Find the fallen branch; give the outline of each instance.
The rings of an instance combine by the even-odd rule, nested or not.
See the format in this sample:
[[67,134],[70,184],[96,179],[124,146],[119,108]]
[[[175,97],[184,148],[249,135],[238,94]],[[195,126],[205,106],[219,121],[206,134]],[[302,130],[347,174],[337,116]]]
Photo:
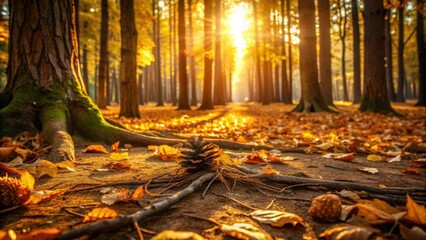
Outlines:
[[82,227],[62,233],[57,239],[72,239],[87,235],[97,234],[102,232],[106,232],[115,230],[125,226],[129,226],[133,224],[133,219],[138,222],[144,219],[157,213],[167,209],[178,202],[185,197],[193,193],[204,183],[210,181],[215,177],[216,173],[209,173],[200,177],[190,184],[188,187],[161,201],[146,207],[141,210],[129,215],[119,216],[118,218],[100,221],[82,226]]

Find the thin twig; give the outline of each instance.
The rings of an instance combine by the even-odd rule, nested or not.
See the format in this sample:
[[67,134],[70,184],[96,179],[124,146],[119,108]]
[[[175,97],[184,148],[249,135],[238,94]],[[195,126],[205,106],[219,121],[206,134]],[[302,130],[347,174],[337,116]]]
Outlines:
[[236,199],[232,197],[219,194],[213,193],[214,195],[219,196],[226,198],[227,198],[242,206],[252,210],[258,210],[258,208],[252,207],[251,206]]
[[0,211],[0,215],[4,213],[6,213],[17,209],[23,206],[19,205],[17,206],[16,206],[8,208],[1,210]]
[[215,176],[208,184],[202,195],[202,198],[204,198],[207,192],[211,185],[219,176],[219,174]]
[[138,223],[133,217],[132,220],[132,221],[135,228],[138,234],[140,240],[144,240],[144,238]]
[[84,218],[84,214],[81,214],[68,209],[65,207],[61,208],[66,212],[76,216]]
[[273,200],[263,209],[267,209],[266,210],[272,207],[272,206],[275,201],[275,199],[271,199]]

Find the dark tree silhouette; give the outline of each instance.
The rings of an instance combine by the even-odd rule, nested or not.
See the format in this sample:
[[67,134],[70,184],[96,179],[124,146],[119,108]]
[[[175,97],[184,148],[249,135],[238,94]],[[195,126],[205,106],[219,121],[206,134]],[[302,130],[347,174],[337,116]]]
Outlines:
[[185,0],[178,0],[178,27],[179,49],[179,93],[178,110],[186,110],[190,109],[188,101],[188,79],[186,67],[186,44],[185,21]]
[[102,0],[101,7],[102,14],[101,17],[101,26],[100,49],[99,69],[98,78],[98,88],[97,101],[98,107],[102,109],[106,107],[108,103],[107,94],[108,70],[108,12],[108,0]]
[[390,13],[390,9],[386,9],[385,20],[385,46],[386,68],[386,73],[387,87],[388,95],[391,101],[395,101],[396,99],[396,95],[393,80],[393,60],[392,47],[392,43],[390,17],[391,17]]
[[[281,25],[282,29],[281,50],[281,51],[283,58],[281,62],[281,100],[285,103],[289,103],[291,102],[287,102],[289,93],[288,84],[287,61],[288,63],[287,57],[285,39],[285,33],[284,35],[285,25],[283,20]],[[283,17],[285,14],[285,4],[284,0],[281,0],[281,13]],[[287,41],[291,41],[290,36]]]
[[418,56],[419,66],[419,80],[418,101],[416,106],[426,106],[426,39],[425,41],[426,36],[424,31],[426,18],[425,18],[424,14],[426,14],[425,10],[426,10],[426,0],[417,0],[417,5],[419,8],[422,7],[421,11],[417,11],[417,33],[416,37],[417,41]]
[[215,17],[216,23],[215,56],[215,63],[214,86],[214,90],[213,103],[216,105],[225,105],[226,99],[225,86],[221,58],[221,4],[221,0],[215,0]]
[[366,1],[364,5],[364,81],[365,85],[364,92],[361,102],[360,111],[367,111],[385,113],[394,113],[389,100],[386,88],[386,80],[384,62],[384,20],[385,10],[383,5],[383,1]]
[[262,99],[262,78],[260,61],[259,44],[260,41],[259,38],[258,15],[258,9],[256,0],[253,0],[253,9],[255,34],[255,70],[256,74],[255,78],[256,86],[256,100],[259,101]]
[[211,54],[212,48],[212,16],[213,18],[212,9],[212,0],[204,0],[204,6],[205,4],[204,13],[204,66],[205,64],[204,71],[203,98],[202,103],[199,109],[202,110],[209,109],[213,109],[212,94],[212,58]]
[[325,104],[318,81],[318,71],[317,64],[315,22],[315,7],[314,0],[298,0],[298,7],[300,19],[299,21],[300,27],[300,42],[299,46],[300,56],[300,67],[301,79],[302,95],[299,103],[293,111],[296,112],[306,112],[333,111]]
[[188,5],[189,25],[189,49],[191,52],[190,57],[189,55],[190,67],[191,88],[191,105],[193,106],[197,106],[197,101],[196,80],[196,72],[195,63],[194,48],[193,31],[193,27],[192,6],[192,0],[188,0]]
[[405,102],[404,91],[405,80],[404,61],[404,5],[405,5],[402,0],[400,0],[400,5],[397,11],[398,11],[398,51],[397,55],[398,63],[397,61],[398,72],[397,91],[396,102]]
[[353,41],[353,103],[360,103],[361,95],[361,75],[360,71],[361,67],[360,58],[360,37],[359,24],[358,9],[358,5],[357,0],[351,0],[351,4],[352,12],[351,11],[352,19]]
[[157,0],[153,0],[152,3],[153,12],[155,19],[154,17],[153,24],[153,33],[155,41],[155,79],[157,90],[157,106],[164,106],[163,91],[162,85],[161,66],[161,36],[160,32],[161,26],[161,10],[159,7],[159,1]]
[[120,116],[129,117],[140,117],[138,102],[137,73],[136,59],[137,45],[137,33],[135,23],[134,0],[127,0],[125,1],[120,1],[121,17],[120,21],[121,31],[121,61],[120,82],[121,87],[120,104]]

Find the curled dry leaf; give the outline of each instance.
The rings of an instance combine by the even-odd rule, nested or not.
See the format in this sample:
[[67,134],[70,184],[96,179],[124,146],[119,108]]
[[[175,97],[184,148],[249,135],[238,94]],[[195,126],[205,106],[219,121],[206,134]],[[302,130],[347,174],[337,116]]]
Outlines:
[[287,224],[291,224],[294,226],[298,224],[303,222],[303,219],[299,216],[295,214],[281,211],[267,210],[257,210],[255,211],[250,213],[249,215],[253,218],[263,223],[268,224],[275,227],[281,227]]
[[361,168],[356,169],[362,172],[364,172],[372,174],[377,174],[379,172],[377,168],[363,167],[359,167]]
[[358,209],[358,213],[357,215],[364,217],[368,223],[373,224],[375,224],[394,223],[396,219],[391,215],[370,205],[358,203],[359,204],[356,204]]
[[272,236],[261,229],[258,228],[250,224],[246,223],[234,223],[233,225],[229,225],[225,224],[220,225],[220,229],[225,235],[233,237],[238,239],[249,240],[273,240]]
[[143,187],[142,185],[138,187],[132,194],[131,199],[135,201],[137,201],[144,196],[144,192]]
[[375,232],[375,230],[371,228],[354,226],[355,225],[340,225],[342,226],[338,226],[330,228],[326,230],[322,233],[320,234],[320,238],[323,238],[327,240],[368,240]]
[[163,161],[167,161],[176,160],[183,155],[181,153],[177,148],[171,147],[167,145],[161,145],[159,146],[151,145],[147,147],[149,150],[154,151],[153,156],[162,159]]
[[59,236],[62,232],[61,230],[54,228],[44,228],[40,229],[36,229],[19,236],[18,240],[50,240],[54,239]]
[[129,162],[125,161],[120,161],[122,162],[113,163],[109,163],[103,166],[103,168],[107,169],[111,171],[115,171],[130,170],[131,168],[131,164]]
[[108,152],[103,145],[91,145],[87,146],[85,150],[82,151],[85,153],[108,153]]
[[426,167],[426,158],[420,158],[422,159],[418,159],[411,161],[417,164],[420,164],[420,167]]
[[181,231],[165,230],[154,236],[151,240],[204,240],[204,238],[200,235],[196,233],[187,231]]
[[103,208],[95,208],[91,210],[91,211],[84,215],[83,223],[97,221],[97,220],[110,219],[116,218],[118,215],[119,214],[115,211],[111,209],[106,207],[101,207]]
[[58,170],[58,166],[49,161],[42,159],[38,159],[37,161],[31,164],[24,165],[26,166],[23,168],[33,175],[39,178],[44,176],[46,175],[50,177],[54,177],[57,174]]
[[400,232],[403,238],[407,240],[416,239],[426,239],[426,231],[417,226],[415,226],[412,228],[405,227],[404,225],[400,224],[399,223]]
[[131,195],[128,189],[115,189],[113,190],[108,192],[101,197],[101,202],[108,205],[111,205],[117,202],[124,202],[128,201]]
[[269,175],[275,175],[279,174],[279,171],[278,171],[274,169],[270,166],[266,166],[262,168],[262,174]]
[[37,191],[33,191],[31,197],[25,204],[28,205],[37,204],[43,201],[49,201],[56,197],[63,195],[67,190],[68,189],[59,189],[55,190],[47,190]]
[[407,201],[406,205],[407,211],[406,215],[403,217],[407,220],[417,225],[424,227],[426,226],[426,207],[418,204],[407,194]]
[[0,161],[6,161],[14,155],[16,147],[0,147]]
[[354,160],[355,155],[354,153],[340,154],[334,154],[331,153],[323,155],[324,158],[333,159],[335,160],[346,161],[350,162]]
[[117,142],[111,145],[111,151],[116,152],[118,151],[119,146],[120,142],[118,140]]
[[350,218],[353,214],[355,214],[358,210],[356,205],[342,205],[342,209],[339,218],[341,221],[345,221]]

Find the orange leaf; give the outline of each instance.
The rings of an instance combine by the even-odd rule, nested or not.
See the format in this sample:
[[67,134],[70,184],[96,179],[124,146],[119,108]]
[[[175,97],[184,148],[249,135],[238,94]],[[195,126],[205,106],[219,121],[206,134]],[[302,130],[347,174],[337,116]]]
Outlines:
[[142,185],[138,187],[133,193],[131,198],[136,201],[137,201],[144,196],[143,186]]
[[120,143],[118,140],[117,142],[111,145],[111,149],[113,152],[117,152],[118,151],[119,143]]
[[4,161],[8,159],[14,152],[16,148],[17,147],[0,147],[0,161]]
[[177,149],[173,147],[171,147],[167,145],[161,145],[159,146],[151,145],[147,147],[149,150],[154,151],[153,156],[161,158],[163,161],[174,160],[175,160],[181,156],[182,156],[181,152]]
[[394,218],[389,214],[370,205],[357,203],[356,206],[357,206],[359,211],[358,214],[364,217],[368,220],[369,223],[374,224],[393,223],[396,219]]
[[408,220],[410,220],[409,221],[422,226],[426,226],[426,209],[424,206],[417,204],[407,193],[407,201],[406,205],[407,211],[406,215],[403,217]]
[[63,195],[67,190],[68,189],[58,189],[56,190],[47,190],[37,191],[33,191],[31,198],[27,201],[26,205],[35,204],[37,204],[43,201],[47,201],[51,200],[56,197],[59,196]]
[[400,171],[407,174],[417,175],[420,175],[420,173],[419,169],[414,168],[411,168],[402,170]]
[[118,215],[119,214],[115,211],[109,208],[105,207],[101,208],[95,208],[93,209],[88,213],[84,215],[83,223],[97,221],[97,220],[108,219],[112,219],[117,217]]
[[91,145],[87,146],[85,150],[82,152],[87,153],[108,153],[104,146],[100,145]]
[[111,170],[119,171],[122,170],[130,170],[131,168],[131,164],[129,162],[125,161],[120,161],[122,162],[113,163],[109,163],[103,166],[103,167],[108,169]]
[[263,165],[267,164],[265,160],[261,157],[260,158],[259,153],[255,152],[257,153],[253,153],[249,155],[248,155],[246,160],[245,163],[250,164]]
[[275,175],[280,173],[278,171],[274,169],[269,166],[267,166],[263,168],[262,174],[269,175]]
[[45,228],[43,229],[36,229],[22,235],[20,235],[18,239],[21,240],[49,240],[54,239],[60,235],[63,232],[55,228]]

